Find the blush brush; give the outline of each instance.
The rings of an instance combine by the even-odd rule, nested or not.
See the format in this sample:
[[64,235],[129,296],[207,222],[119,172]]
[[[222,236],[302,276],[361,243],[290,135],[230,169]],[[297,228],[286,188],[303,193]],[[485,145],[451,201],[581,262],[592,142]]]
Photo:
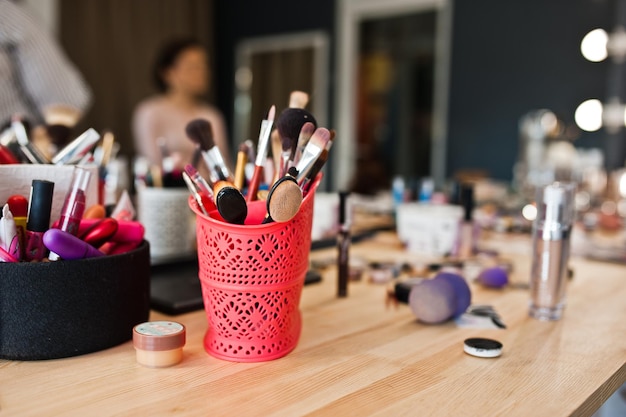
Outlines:
[[233,178],[221,153],[218,146],[215,145],[211,123],[205,119],[199,118],[191,121],[187,124],[185,131],[190,140],[197,144],[201,150],[203,158],[211,173],[211,181],[215,182],[222,180],[233,183]]

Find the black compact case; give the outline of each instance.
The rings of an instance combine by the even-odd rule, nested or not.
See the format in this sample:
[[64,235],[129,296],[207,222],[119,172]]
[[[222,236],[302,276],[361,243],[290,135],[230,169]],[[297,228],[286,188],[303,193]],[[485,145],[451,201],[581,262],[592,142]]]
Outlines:
[[29,263],[0,263],[0,358],[15,360],[39,360],[69,357],[99,351],[126,342],[132,338],[132,330],[135,325],[148,320],[150,308],[150,255],[148,242],[144,241],[138,248],[123,254],[78,260]]

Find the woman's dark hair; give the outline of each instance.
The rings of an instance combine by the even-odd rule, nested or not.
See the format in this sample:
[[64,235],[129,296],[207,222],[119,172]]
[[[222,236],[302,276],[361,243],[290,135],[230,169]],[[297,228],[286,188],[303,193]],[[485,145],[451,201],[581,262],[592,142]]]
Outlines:
[[173,66],[180,54],[186,50],[192,48],[203,48],[203,46],[198,40],[191,38],[186,38],[184,39],[178,39],[167,43],[158,52],[153,68],[152,74],[155,85],[159,91],[163,93],[167,91],[168,86],[163,77],[164,72]]

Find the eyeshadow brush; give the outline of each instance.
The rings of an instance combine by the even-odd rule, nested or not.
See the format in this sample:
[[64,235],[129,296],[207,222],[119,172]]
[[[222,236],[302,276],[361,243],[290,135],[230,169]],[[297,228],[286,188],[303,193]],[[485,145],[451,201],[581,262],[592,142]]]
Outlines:
[[303,152],[302,157],[296,166],[298,173],[297,180],[300,185],[307,176],[313,165],[327,145],[330,140],[331,135],[328,129],[324,128],[319,128],[315,130]]
[[303,125],[298,137],[298,140],[295,154],[293,160],[294,165],[297,165],[302,156],[302,154],[307,144],[315,130],[316,126],[310,122],[308,122]]

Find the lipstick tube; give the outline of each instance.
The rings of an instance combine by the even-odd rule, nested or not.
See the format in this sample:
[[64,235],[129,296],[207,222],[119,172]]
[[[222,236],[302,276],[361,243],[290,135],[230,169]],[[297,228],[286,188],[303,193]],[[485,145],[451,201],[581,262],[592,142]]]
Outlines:
[[24,255],[27,261],[40,260],[44,258],[47,254],[47,250],[43,242],[43,234],[49,229],[54,187],[54,183],[46,180],[32,180],[28,216],[26,228],[26,246]]

